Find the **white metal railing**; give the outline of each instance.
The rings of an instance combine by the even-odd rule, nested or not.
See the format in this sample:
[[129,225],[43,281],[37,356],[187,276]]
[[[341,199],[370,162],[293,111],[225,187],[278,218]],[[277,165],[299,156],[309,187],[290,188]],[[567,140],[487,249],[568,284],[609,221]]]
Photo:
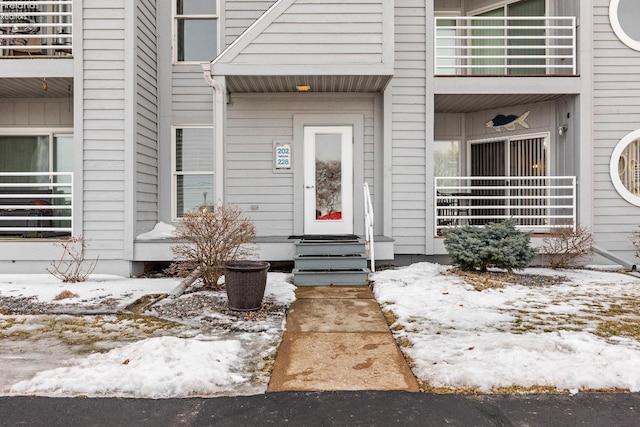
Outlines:
[[491,177],[435,177],[434,221],[436,235],[441,235],[443,229],[458,226],[474,225],[481,226],[489,222],[497,222],[508,219],[515,220],[517,228],[539,233],[552,233],[554,229],[571,227],[575,231],[576,223],[576,178],[572,176],[536,176],[516,177],[495,176]]
[[435,47],[435,75],[498,75],[519,74],[523,75],[538,74],[548,75],[553,74],[576,74],[576,17],[489,17],[467,16],[449,16],[447,17],[435,17],[434,33]]
[[364,193],[365,225],[365,241],[366,247],[369,253],[370,261],[370,268],[372,272],[375,272],[375,263],[374,240],[374,218],[373,207],[369,187],[365,181],[363,195]]
[[71,56],[73,52],[72,33],[72,1],[62,0],[54,0],[42,1],[0,0],[0,54],[4,57],[49,56]]
[[72,234],[73,203],[73,174],[60,172],[22,173],[12,172],[0,173],[0,237],[14,236],[21,237],[47,237]]

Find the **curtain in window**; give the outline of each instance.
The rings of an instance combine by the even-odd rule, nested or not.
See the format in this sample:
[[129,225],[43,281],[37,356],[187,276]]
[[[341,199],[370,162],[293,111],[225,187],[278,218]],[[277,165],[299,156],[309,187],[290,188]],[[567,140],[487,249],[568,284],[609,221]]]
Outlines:
[[[518,40],[509,39],[509,46],[545,46],[545,29],[518,29],[517,27],[543,26],[544,22],[537,20],[520,20],[510,22],[510,27],[508,33],[510,37],[521,37]],[[528,17],[526,16],[539,17],[545,16],[545,0],[526,0],[508,5],[508,15],[513,16]],[[509,69],[509,74],[545,74],[545,69],[539,66],[544,66],[545,62],[544,58],[538,59],[516,59],[509,59],[509,65],[535,65],[539,67],[535,68],[513,68]],[[546,53],[544,49],[530,49],[524,48],[511,48],[507,51],[509,56],[542,56]],[[522,37],[535,37],[537,36],[541,37],[538,39],[523,39]]]
[[[509,21],[509,28],[506,35],[504,29],[494,28],[485,28],[505,25],[506,20],[497,18],[506,16],[523,17],[545,17],[545,0],[525,0],[502,7],[476,15],[482,17],[496,17],[496,19],[474,21],[472,35],[482,39],[473,39],[472,46],[477,48],[472,49],[472,64],[480,66],[496,65],[496,67],[490,67],[473,69],[473,75],[494,75],[513,74],[518,75],[545,74],[544,68],[509,68],[506,74],[504,65],[544,65],[544,59],[516,58],[504,59],[499,56],[532,56],[545,54],[545,49],[527,49],[526,46],[545,46],[545,30],[517,28],[544,25],[542,21],[536,20]],[[531,39],[507,40],[505,36],[514,37],[523,37],[540,36],[540,39]],[[512,46],[524,46],[521,48],[512,48]]]
[[[49,172],[49,138],[46,136],[0,136],[0,172]],[[3,182],[26,182],[24,177],[0,177]],[[26,179],[27,182],[47,182],[47,176],[42,177],[30,177]]]
[[[492,141],[494,142],[477,143],[471,144],[471,176],[488,177],[498,177],[505,176],[506,172],[506,141]],[[504,187],[507,181],[499,179],[494,179],[472,180],[472,194],[478,197],[473,200],[473,206],[504,206],[504,200],[497,198],[505,195],[505,190],[502,188],[491,189],[478,187]],[[500,208],[486,208],[482,209],[472,209],[470,213],[474,216],[490,217],[504,214],[504,209]],[[482,225],[487,221],[483,220],[472,220],[471,225]]]
[[[547,137],[517,138],[481,143],[472,143],[471,148],[471,176],[499,177],[503,176],[516,177],[529,177],[523,180],[512,179],[472,180],[472,186],[477,187],[499,186],[504,188],[488,189],[477,189],[472,192],[479,197],[473,204],[477,206],[495,206],[496,208],[474,210],[474,214],[488,217],[500,215],[509,216],[542,216],[546,215],[547,192],[545,188],[547,172]],[[519,221],[519,225],[539,225],[544,223],[544,218],[529,218]],[[530,177],[540,177],[540,179],[531,179]],[[521,209],[517,206],[527,206]]]
[[[457,43],[454,38],[447,38],[445,39],[439,39],[437,47],[437,56],[454,56],[458,53],[456,47]],[[457,60],[453,58],[438,59],[438,68],[435,72],[439,75],[453,75],[457,74],[456,68],[453,66],[457,65]],[[456,34],[456,28],[437,28],[437,35],[440,37],[454,37]],[[438,19],[437,21],[438,27],[456,27],[456,19]]]
[[[509,164],[510,176],[515,177],[543,177],[547,176],[547,163],[546,138],[542,137],[537,138],[517,139],[510,141],[510,160]],[[510,189],[511,206],[528,206],[527,208],[511,209],[510,215],[535,216],[544,216],[547,208],[543,208],[547,203],[546,178],[539,179],[512,180],[511,184],[514,188]],[[544,223],[544,219],[538,218],[532,218],[525,220],[520,220],[520,225],[540,225]],[[541,206],[541,208],[535,208],[531,206]]]
[[[499,67],[477,68],[473,68],[473,74],[480,75],[500,75],[504,74],[504,67],[505,61],[501,58],[494,58],[497,56],[505,56],[505,51],[504,30],[493,28],[486,29],[481,27],[494,27],[504,25],[504,19],[491,19],[489,20],[477,20],[473,21],[473,26],[478,28],[472,29],[472,37],[473,35],[472,46],[477,47],[471,50],[473,58],[471,64],[479,66],[497,65]],[[504,7],[477,15],[481,17],[504,17]],[[479,39],[474,37],[489,37]],[[489,58],[481,58],[486,55]]]

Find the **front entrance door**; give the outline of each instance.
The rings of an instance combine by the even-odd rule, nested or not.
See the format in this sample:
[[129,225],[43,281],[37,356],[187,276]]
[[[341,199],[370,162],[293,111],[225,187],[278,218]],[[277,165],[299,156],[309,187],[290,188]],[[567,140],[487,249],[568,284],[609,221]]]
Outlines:
[[304,131],[304,233],[317,235],[322,234],[353,234],[353,130],[351,126],[305,126]]

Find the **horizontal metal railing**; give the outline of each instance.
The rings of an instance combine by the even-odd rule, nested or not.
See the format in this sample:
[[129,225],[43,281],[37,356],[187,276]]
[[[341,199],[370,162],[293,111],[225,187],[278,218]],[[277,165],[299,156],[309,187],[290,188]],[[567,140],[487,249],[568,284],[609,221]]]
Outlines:
[[72,19],[72,1],[63,0],[23,1],[0,1],[0,55],[5,58],[10,57],[41,56],[72,56],[73,52],[72,30],[73,26]]
[[368,185],[365,181],[363,192],[364,197],[365,235],[365,242],[366,248],[369,252],[370,266],[371,271],[375,273],[375,253],[374,246],[375,248],[374,235],[374,213],[370,190]]
[[0,237],[14,236],[19,237],[47,237],[71,234],[73,226],[73,174],[60,172],[22,173],[9,172],[0,174]]
[[435,75],[506,75],[515,74],[528,75],[532,74],[553,75],[557,74],[572,75],[577,74],[576,57],[576,17],[499,17],[450,16],[446,17],[435,17],[434,33],[435,47]]
[[481,226],[491,222],[498,222],[510,219],[515,221],[517,228],[538,233],[553,233],[554,229],[576,228],[576,178],[572,176],[538,176],[516,177],[492,176],[494,177],[435,177],[434,219],[436,235],[441,235],[443,229],[458,226]]

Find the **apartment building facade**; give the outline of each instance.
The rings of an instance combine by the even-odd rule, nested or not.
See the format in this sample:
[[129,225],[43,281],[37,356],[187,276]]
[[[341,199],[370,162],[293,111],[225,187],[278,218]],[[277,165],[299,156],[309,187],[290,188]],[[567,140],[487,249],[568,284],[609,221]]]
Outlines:
[[376,258],[401,263],[445,257],[442,230],[459,225],[481,225],[510,218],[533,236],[534,245],[559,230],[581,226],[590,228],[601,251],[635,264],[631,234],[640,226],[640,130],[640,77],[640,37],[633,23],[640,10],[632,0],[439,0],[261,1],[223,0],[5,1],[0,1],[0,236],[0,264],[2,272],[40,272],[61,258],[67,238],[82,236],[88,244],[84,258],[98,261],[96,272],[138,275],[146,263],[171,260],[171,239],[144,238],[160,224],[175,225],[187,210],[220,201],[236,204],[257,223],[259,258],[276,261],[293,260],[296,236],[365,235],[371,217]]

